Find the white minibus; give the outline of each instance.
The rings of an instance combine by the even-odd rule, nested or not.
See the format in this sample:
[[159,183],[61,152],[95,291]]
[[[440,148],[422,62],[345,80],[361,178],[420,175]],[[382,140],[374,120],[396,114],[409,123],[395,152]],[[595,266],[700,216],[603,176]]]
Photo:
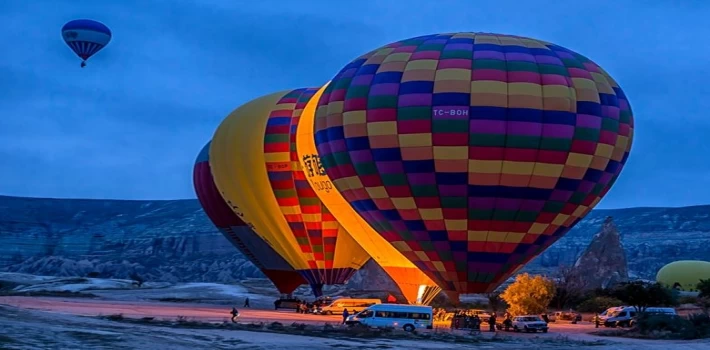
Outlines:
[[423,328],[428,329],[433,329],[433,312],[431,306],[396,304],[380,304],[371,306],[355,315],[348,317],[345,324],[354,325],[360,324],[372,327],[389,327],[400,328],[408,332]]

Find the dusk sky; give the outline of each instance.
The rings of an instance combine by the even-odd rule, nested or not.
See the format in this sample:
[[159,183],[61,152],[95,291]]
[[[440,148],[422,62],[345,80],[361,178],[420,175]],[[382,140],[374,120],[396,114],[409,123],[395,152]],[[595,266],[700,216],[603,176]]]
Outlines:
[[[4,34],[0,38],[4,53],[0,61],[0,194],[39,197],[133,199],[175,199],[195,197],[192,186],[192,167],[196,156],[223,118],[242,103],[261,95],[290,88],[321,86],[353,58],[387,43],[419,35],[454,31],[481,31],[528,36],[556,43],[585,55],[604,68],[618,81],[630,99],[636,122],[635,139],[631,155],[622,176],[598,208],[642,206],[680,206],[710,203],[710,63],[709,31],[710,2],[701,0],[677,2],[663,1],[492,1],[400,0],[386,1],[278,0],[166,1],[130,0],[112,1],[9,0],[0,2],[0,21]],[[76,18],[89,18],[103,22],[113,30],[113,41],[80,69],[80,60],[64,43],[59,33],[63,23]]]

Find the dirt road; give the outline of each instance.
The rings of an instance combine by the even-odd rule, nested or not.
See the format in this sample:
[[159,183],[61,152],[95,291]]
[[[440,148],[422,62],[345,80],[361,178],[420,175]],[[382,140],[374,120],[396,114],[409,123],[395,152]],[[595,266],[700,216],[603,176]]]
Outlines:
[[[34,297],[5,296],[0,298],[0,304],[8,305],[26,309],[86,316],[92,316],[121,314],[125,317],[139,318],[146,317],[153,317],[157,319],[174,319],[180,316],[193,320],[209,322],[219,322],[227,320],[231,317],[229,308],[224,306],[187,303],[178,303],[135,301],[123,301],[69,298]],[[241,322],[277,322],[290,323],[294,322],[316,324],[322,324],[326,322],[337,323],[343,320],[339,315],[332,316],[305,314],[299,314],[292,310],[271,310],[244,308],[239,308]]]

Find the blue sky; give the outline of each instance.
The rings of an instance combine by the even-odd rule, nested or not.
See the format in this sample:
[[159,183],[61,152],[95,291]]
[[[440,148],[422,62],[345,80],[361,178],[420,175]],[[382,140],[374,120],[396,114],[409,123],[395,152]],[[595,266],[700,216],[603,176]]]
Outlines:
[[[0,2],[1,47],[5,48],[0,63],[0,194],[38,197],[150,199],[194,198],[191,175],[194,158],[222,119],[237,106],[257,96],[284,89],[321,85],[352,59],[383,44],[423,34],[457,31],[485,31],[528,36],[550,41],[582,53],[601,65],[618,81],[630,99],[636,119],[636,136],[632,153],[619,181],[598,207],[679,206],[710,203],[710,97],[710,47],[707,43],[710,2],[688,0],[677,6],[668,1],[476,1],[470,0],[340,1],[136,0],[110,1],[10,0]],[[61,40],[60,27],[74,18],[92,18],[106,23],[115,34],[110,45],[91,59],[86,69]]]

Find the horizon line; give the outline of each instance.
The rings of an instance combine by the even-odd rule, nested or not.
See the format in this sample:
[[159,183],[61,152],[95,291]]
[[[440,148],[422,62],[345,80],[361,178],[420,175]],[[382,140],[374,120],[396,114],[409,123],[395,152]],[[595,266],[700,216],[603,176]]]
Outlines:
[[[13,198],[24,199],[47,200],[87,201],[111,201],[134,202],[158,202],[181,201],[198,201],[197,197],[189,198],[163,199],[131,199],[109,198],[79,198],[57,197],[44,197],[24,196],[8,195],[0,194],[0,198]],[[620,210],[645,209],[678,209],[683,208],[706,207],[710,206],[710,203],[706,204],[699,204],[680,206],[646,206],[628,207],[606,208],[595,208],[591,211]]]

